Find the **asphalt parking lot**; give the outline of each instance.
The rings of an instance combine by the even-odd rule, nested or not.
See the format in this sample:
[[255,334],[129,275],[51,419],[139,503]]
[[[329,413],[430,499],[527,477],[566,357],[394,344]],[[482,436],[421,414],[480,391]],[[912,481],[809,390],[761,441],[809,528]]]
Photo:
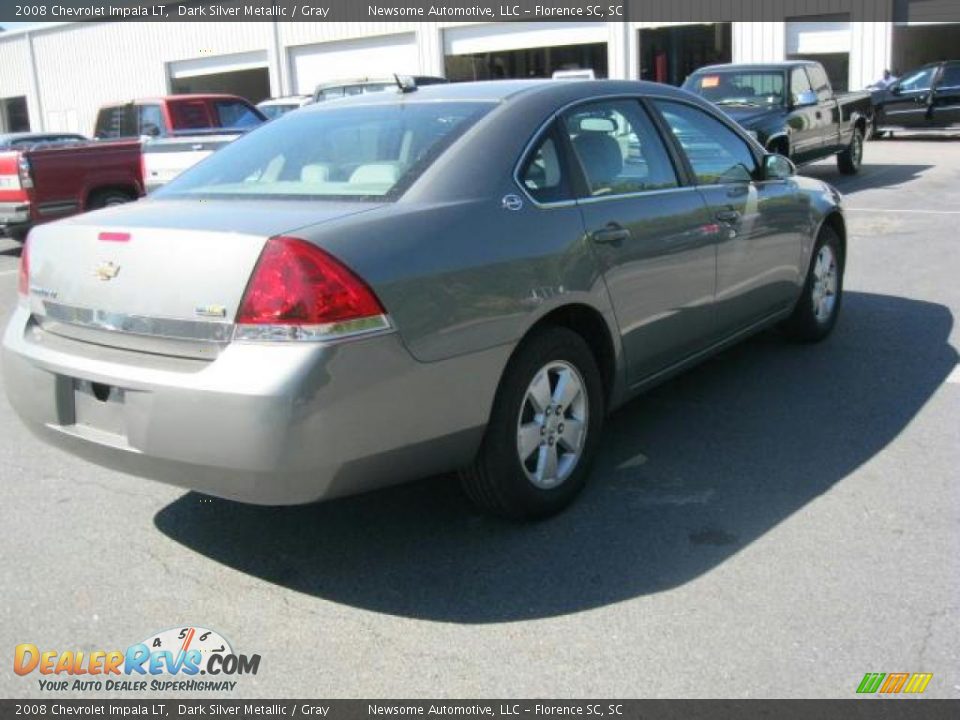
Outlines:
[[[960,698],[960,330],[960,140],[893,140],[868,143],[862,175],[841,178],[832,161],[804,170],[844,190],[851,234],[844,306],[836,334],[821,346],[793,346],[772,331],[735,348],[642,397],[610,418],[597,470],[585,495],[570,512],[542,524],[515,526],[474,513],[449,477],[323,505],[286,510],[243,506],[105,471],[46,447],[27,433],[0,397],[0,646],[6,654],[19,642],[60,650],[123,649],[161,629],[190,624],[217,629],[241,652],[263,656],[259,674],[240,678],[233,697],[851,697],[865,672],[933,672],[927,696]],[[0,313],[5,317],[16,300],[17,245],[0,238]],[[7,654],[0,685],[3,697],[41,696],[36,679],[14,676]]]

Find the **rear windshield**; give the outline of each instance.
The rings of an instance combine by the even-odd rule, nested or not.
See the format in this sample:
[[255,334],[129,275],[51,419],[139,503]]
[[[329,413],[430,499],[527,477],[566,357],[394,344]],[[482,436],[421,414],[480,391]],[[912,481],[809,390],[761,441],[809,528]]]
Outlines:
[[718,105],[767,106],[784,104],[785,95],[785,74],[780,71],[711,71],[691,76],[684,85],[684,89],[693,92]]
[[156,193],[156,197],[292,197],[315,198],[394,198],[402,192],[460,135],[493,107],[492,103],[465,103],[409,102],[359,106],[334,105],[285,115],[238,139],[184,173]]

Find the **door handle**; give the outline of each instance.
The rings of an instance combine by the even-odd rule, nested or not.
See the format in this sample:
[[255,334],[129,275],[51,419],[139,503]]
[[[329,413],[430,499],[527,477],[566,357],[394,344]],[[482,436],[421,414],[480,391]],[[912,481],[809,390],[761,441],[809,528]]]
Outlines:
[[592,232],[590,236],[593,241],[599,244],[610,244],[617,245],[631,237],[631,231],[615,223],[609,223],[605,228],[598,230]]
[[818,120],[821,119],[822,119],[822,113],[821,111],[817,111],[815,115]]
[[726,224],[736,224],[741,218],[741,213],[738,211],[730,209],[732,210],[724,210],[717,212],[716,219],[720,222]]

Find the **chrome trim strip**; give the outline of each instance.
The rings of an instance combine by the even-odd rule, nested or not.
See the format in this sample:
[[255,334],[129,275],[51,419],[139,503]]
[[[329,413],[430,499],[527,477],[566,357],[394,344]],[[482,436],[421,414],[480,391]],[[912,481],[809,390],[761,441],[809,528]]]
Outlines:
[[47,300],[43,302],[45,314],[37,317],[42,324],[44,320],[98,330],[164,339],[225,344],[235,341],[242,342],[281,342],[296,341],[328,343],[359,337],[396,331],[390,319],[386,314],[340,322],[312,325],[251,325],[203,320],[193,320],[133,315],[73,306]]
[[316,325],[266,325],[238,324],[234,326],[233,340],[240,342],[276,342],[303,341],[328,343],[367,336],[393,332],[394,329],[387,314],[339,322]]
[[46,300],[43,303],[46,319],[100,330],[171,339],[226,343],[230,341],[233,331],[233,324],[224,322],[199,321],[134,315],[67,305]]

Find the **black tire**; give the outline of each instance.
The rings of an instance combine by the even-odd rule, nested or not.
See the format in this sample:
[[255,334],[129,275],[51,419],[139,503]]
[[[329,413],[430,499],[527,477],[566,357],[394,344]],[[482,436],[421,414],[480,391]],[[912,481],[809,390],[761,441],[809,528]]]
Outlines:
[[[460,472],[463,488],[470,499],[481,509],[492,514],[513,519],[538,519],[552,516],[567,507],[581,491],[587,480],[598,447],[605,414],[603,384],[595,359],[584,339],[576,333],[566,328],[548,327],[525,340],[507,366],[496,395],[489,423],[481,447],[475,460]],[[555,486],[547,488],[539,487],[528,477],[518,452],[518,425],[527,400],[527,391],[538,374],[552,363],[562,363],[575,369],[586,395],[587,409],[585,427],[586,433],[579,456],[568,475]]]
[[842,152],[837,155],[837,160],[839,171],[845,175],[853,175],[858,173],[862,164],[864,139],[862,130],[859,128],[855,128],[849,146]]
[[[789,337],[804,342],[818,342],[826,338],[832,331],[837,321],[842,302],[844,267],[845,260],[843,247],[839,236],[830,226],[824,226],[821,230],[816,244],[814,248],[803,289],[792,314],[783,324],[782,328]],[[827,317],[819,317],[815,311],[816,268],[821,249],[825,246],[829,246],[836,263],[836,289],[831,311]]]
[[127,191],[119,190],[103,190],[94,193],[90,198],[88,205],[88,209],[98,209],[114,205],[122,204],[133,201],[136,198]]
[[24,243],[30,229],[26,227],[12,227],[6,229],[6,235],[10,238],[19,243]]

